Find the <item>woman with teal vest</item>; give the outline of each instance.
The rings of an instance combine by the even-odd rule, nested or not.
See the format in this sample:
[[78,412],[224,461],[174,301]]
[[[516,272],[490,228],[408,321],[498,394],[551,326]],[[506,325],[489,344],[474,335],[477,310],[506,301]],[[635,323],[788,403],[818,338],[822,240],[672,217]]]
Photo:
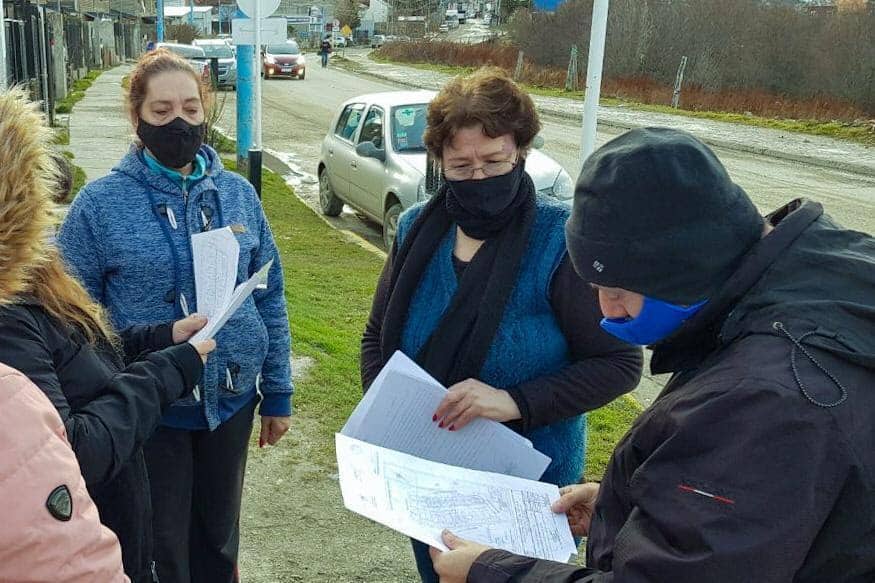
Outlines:
[[[635,387],[641,375],[641,351],[610,336],[599,328],[601,316],[594,291],[576,275],[567,254],[563,230],[570,208],[536,193],[525,167],[525,155],[541,126],[532,100],[499,69],[484,69],[449,82],[430,104],[425,142],[431,153],[441,161],[445,183],[434,198],[405,212],[399,221],[397,238],[380,278],[362,344],[362,381],[366,390],[395,350],[401,350],[451,390],[434,415],[433,422],[447,431],[458,430],[478,416],[504,422],[530,439],[536,448],[553,459],[541,480],[564,486],[581,480],[585,454],[585,412],[602,406]],[[426,545],[414,541],[414,552],[422,582],[438,582]]]

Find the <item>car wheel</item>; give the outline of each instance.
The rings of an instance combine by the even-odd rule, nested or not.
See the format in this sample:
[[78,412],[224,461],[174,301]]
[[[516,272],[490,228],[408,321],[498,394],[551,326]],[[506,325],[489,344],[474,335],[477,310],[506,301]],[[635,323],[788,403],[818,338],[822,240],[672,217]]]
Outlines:
[[403,209],[401,204],[396,202],[389,207],[384,215],[383,228],[383,239],[387,250],[390,250],[397,234],[398,222]]
[[327,216],[336,217],[341,213],[343,206],[343,202],[335,194],[331,186],[328,174],[327,169],[323,169],[319,176],[319,195],[320,209],[323,214]]
[[305,78],[305,73],[301,73],[299,77],[300,80],[304,80]]

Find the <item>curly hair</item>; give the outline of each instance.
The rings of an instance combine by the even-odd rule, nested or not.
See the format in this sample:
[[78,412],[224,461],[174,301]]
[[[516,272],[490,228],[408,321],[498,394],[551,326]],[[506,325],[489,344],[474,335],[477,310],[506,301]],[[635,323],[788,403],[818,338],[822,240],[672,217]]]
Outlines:
[[542,127],[533,100],[503,70],[496,67],[484,67],[469,75],[457,77],[448,83],[430,103],[428,111],[428,126],[424,137],[426,146],[433,155],[440,158],[444,148],[453,138],[458,130],[481,124],[486,135],[493,138],[512,133],[517,146],[526,152]]

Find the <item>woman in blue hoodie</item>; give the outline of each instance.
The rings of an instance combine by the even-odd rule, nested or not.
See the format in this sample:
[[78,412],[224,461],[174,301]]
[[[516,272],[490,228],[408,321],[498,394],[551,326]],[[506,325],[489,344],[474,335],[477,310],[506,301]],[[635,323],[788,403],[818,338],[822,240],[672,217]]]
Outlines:
[[261,430],[260,445],[277,443],[289,427],[291,404],[290,338],[280,262],[271,230],[252,186],[238,175],[224,170],[216,151],[203,144],[207,92],[189,63],[167,51],[159,49],[144,56],[131,75],[127,109],[139,140],[109,175],[86,186],[76,198],[58,237],[66,260],[94,298],[103,303],[118,328],[177,319],[196,311],[191,235],[212,229],[230,227],[240,247],[237,281],[242,283],[272,259],[266,290],[257,290],[235,313],[216,336],[218,347],[204,370],[198,389],[188,398],[178,401],[162,419],[162,426],[147,445],[146,454],[153,496],[155,549],[158,576],[163,583],[236,582],[240,503],[248,442],[256,406],[260,400]]

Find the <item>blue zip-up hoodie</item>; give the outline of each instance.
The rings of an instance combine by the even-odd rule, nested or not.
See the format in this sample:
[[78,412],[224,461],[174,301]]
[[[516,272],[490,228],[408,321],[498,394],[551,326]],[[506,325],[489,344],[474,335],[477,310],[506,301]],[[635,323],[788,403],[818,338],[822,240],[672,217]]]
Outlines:
[[68,264],[95,299],[105,306],[117,328],[175,320],[197,311],[190,235],[230,225],[240,245],[237,284],[246,280],[268,261],[274,259],[266,290],[256,290],[217,334],[217,349],[210,355],[197,393],[173,405],[161,423],[179,429],[214,429],[255,398],[257,389],[264,397],[259,412],[264,416],[286,416],[291,414],[290,338],[281,264],[270,228],[253,187],[239,175],[225,170],[216,152],[204,145],[198,153],[206,163],[206,176],[196,181],[178,181],[146,162],[144,152],[135,145],[109,175],[87,185],[75,198],[57,239]]

